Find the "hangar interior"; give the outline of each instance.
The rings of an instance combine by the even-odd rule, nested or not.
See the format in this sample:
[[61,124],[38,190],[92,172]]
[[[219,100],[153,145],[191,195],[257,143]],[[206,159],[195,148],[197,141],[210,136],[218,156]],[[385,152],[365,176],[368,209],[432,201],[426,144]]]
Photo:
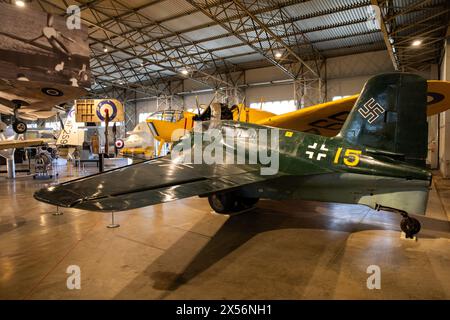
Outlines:
[[[55,215],[55,206],[36,201],[32,194],[38,189],[98,172],[97,166],[55,165],[56,174],[46,181],[19,174],[12,180],[3,173],[0,179],[0,299],[450,299],[450,110],[428,117],[428,167],[433,173],[426,214],[419,218],[423,228],[415,240],[401,238],[400,216],[390,212],[376,211],[364,206],[301,200],[261,200],[252,211],[237,215],[216,214],[205,199],[194,197],[113,214],[119,228],[107,228],[111,214],[61,207],[62,215]],[[68,17],[67,6],[77,5],[88,34],[91,82],[87,98],[115,98],[124,105],[124,121],[117,124],[119,135],[124,136],[156,111],[191,110],[216,102],[240,104],[278,114],[286,113],[358,94],[368,79],[378,74],[392,72],[410,72],[429,80],[450,80],[449,0],[136,0],[132,1],[114,0],[71,1],[53,0],[12,1],[5,4]],[[68,289],[69,267],[74,265],[81,269],[81,289]],[[369,289],[367,283],[371,266],[380,266],[381,288]],[[315,125],[319,127],[343,123],[339,119],[325,119]],[[36,129],[59,123],[53,119],[37,123]]]

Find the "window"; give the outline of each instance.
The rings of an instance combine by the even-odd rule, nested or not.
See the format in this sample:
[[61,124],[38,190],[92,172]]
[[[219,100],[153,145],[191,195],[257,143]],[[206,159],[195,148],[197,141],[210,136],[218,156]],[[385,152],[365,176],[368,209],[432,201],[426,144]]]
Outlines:
[[162,111],[157,111],[151,114],[150,113],[149,119],[160,120],[170,122],[176,122],[183,118],[185,116],[184,115],[183,111],[179,110],[160,110]]
[[[116,127],[122,126],[123,124],[123,122],[113,122],[109,122],[108,126],[110,127],[114,126],[114,123],[116,124]],[[105,122],[101,122],[100,126],[103,127],[105,127]]]
[[201,114],[202,110],[203,109],[198,110],[200,109],[197,109],[197,107],[193,108],[190,108],[186,109],[186,111],[191,113],[198,114],[199,114],[199,110]]
[[259,109],[277,114],[282,114],[293,111],[297,110],[295,103],[295,100],[283,100],[281,101],[270,101],[266,102],[252,103],[250,104],[250,108]]
[[142,122],[146,122],[145,121],[151,113],[147,112],[143,113],[139,113],[138,118],[138,123]]
[[58,121],[54,122],[45,122],[45,128],[49,128],[55,130],[59,130],[61,126],[60,127],[60,122]]
[[349,97],[349,95],[344,95],[346,96],[334,96],[332,99],[332,101],[334,101],[345,98]]

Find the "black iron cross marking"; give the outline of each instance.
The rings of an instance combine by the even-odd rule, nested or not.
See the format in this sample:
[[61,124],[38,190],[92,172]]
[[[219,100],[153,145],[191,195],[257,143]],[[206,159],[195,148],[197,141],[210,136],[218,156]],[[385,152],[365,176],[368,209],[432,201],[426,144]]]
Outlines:
[[371,125],[383,112],[384,114],[385,110],[380,104],[376,103],[374,99],[372,98],[366,102],[362,108],[358,109],[358,111],[364,119],[365,118]]
[[[314,157],[314,154],[317,150],[318,145],[319,144],[315,143],[311,145],[306,146],[308,147],[307,148],[315,150],[313,151],[307,151],[305,152],[308,156],[310,160],[311,159]],[[317,155],[317,160],[321,160],[321,158],[326,158],[328,154],[324,153],[320,153],[320,151]],[[329,151],[325,144],[322,144],[319,150],[322,151],[326,152]]]

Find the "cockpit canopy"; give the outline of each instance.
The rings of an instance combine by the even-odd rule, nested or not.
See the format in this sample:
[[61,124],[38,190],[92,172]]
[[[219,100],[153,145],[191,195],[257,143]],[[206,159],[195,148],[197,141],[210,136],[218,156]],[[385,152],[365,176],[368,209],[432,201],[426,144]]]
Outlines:
[[162,111],[157,111],[153,113],[148,116],[147,120],[160,120],[170,122],[176,122],[183,118],[184,114],[182,110],[160,110]]

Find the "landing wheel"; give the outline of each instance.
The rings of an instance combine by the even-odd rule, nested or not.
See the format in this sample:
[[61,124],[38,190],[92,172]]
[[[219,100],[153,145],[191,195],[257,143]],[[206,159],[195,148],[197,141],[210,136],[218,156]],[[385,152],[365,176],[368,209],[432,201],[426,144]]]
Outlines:
[[249,209],[255,205],[259,199],[257,198],[247,198],[238,196],[232,192],[227,193],[213,194],[208,196],[208,200],[211,207],[215,212],[222,214],[229,214],[234,213],[248,209]]
[[402,231],[406,234],[406,238],[411,238],[411,239],[419,232],[421,228],[421,224],[420,223],[417,219],[410,217],[404,217],[401,222],[400,226]]
[[246,207],[244,208],[249,208],[254,206],[259,200],[259,198],[254,198],[240,197],[239,200],[242,206]]
[[25,122],[20,121],[16,120],[13,124],[13,130],[18,134],[22,134],[26,132],[27,130],[27,126]]
[[237,204],[236,201],[236,197],[231,193],[223,193],[221,194],[213,194],[209,196],[208,195],[208,200],[211,207],[214,211],[218,213],[225,214],[231,213],[236,211]]

